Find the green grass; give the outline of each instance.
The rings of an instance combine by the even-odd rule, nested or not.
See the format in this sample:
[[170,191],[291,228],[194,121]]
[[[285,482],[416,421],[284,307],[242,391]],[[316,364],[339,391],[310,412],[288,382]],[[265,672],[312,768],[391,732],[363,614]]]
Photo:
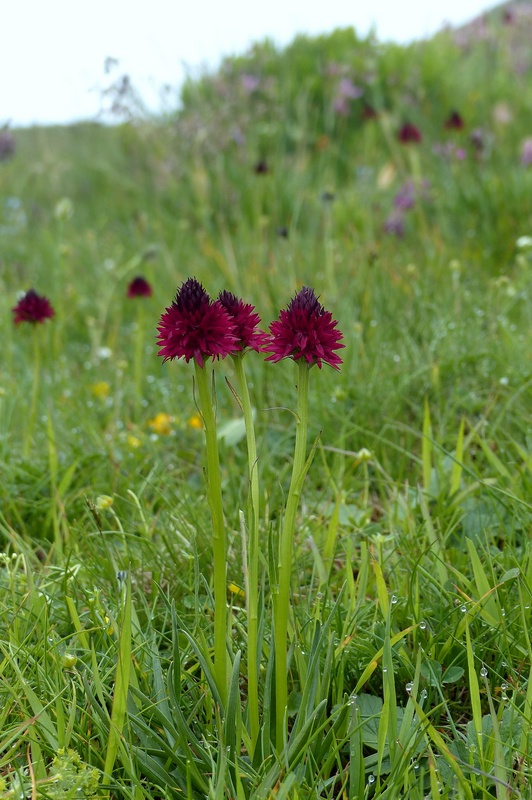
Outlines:
[[[528,22],[503,27],[495,14],[488,37],[459,47],[449,33],[407,48],[357,40],[352,31],[296,41],[282,52],[267,43],[225,63],[218,74],[187,83],[179,115],[163,120],[16,131],[17,154],[0,165],[0,536],[0,769],[3,797],[255,800],[529,798],[532,749],[531,611],[532,601],[532,250],[516,245],[519,237],[532,235],[532,168],[520,164],[521,142],[530,135],[530,72],[516,69]],[[255,305],[266,327],[302,284],[313,286],[345,335],[344,365],[338,375],[326,366],[310,373],[309,444],[320,435],[296,517],[290,621],[288,733],[284,747],[277,748],[271,590],[276,580],[275,554],[292,467],[296,372],[291,361],[270,365],[253,352],[245,360],[255,417],[260,485],[259,643],[259,739],[252,747],[247,689],[247,627],[242,529],[248,493],[246,440],[239,405],[226,383],[238,384],[229,358],[216,365],[217,416],[228,547],[228,649],[231,654],[226,703],[221,702],[213,668],[214,621],[211,525],[203,473],[203,432],[197,428],[191,364],[162,362],[156,355],[155,325],[182,280],[195,274],[213,296],[226,287]],[[35,350],[31,327],[11,324],[17,293],[32,287],[52,300],[57,316],[38,329],[40,376],[35,422],[31,427]],[[383,226],[405,181],[428,181],[404,219],[404,237],[389,236]],[[333,111],[339,78],[348,77],[365,92],[344,117]],[[424,141],[406,149],[395,136],[406,118],[420,127]],[[140,273],[154,286],[152,298],[126,299],[127,283]],[[443,158],[433,147],[447,141],[465,149],[465,160]],[[445,132],[442,125],[452,108],[464,115],[465,131]],[[478,153],[469,138],[480,127],[487,147]],[[375,120],[361,118],[364,99],[379,113]],[[494,112],[504,103],[513,120],[505,125]],[[251,94],[244,88],[244,74],[261,81]],[[254,173],[259,158],[268,164],[267,174]]]

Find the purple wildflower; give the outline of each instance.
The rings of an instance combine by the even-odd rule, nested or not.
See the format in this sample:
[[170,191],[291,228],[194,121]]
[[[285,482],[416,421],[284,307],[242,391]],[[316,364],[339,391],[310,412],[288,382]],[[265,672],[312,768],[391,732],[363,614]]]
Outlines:
[[19,324],[22,322],[28,322],[33,324],[42,323],[47,319],[53,318],[55,312],[49,300],[45,297],[40,295],[31,288],[19,301],[12,309],[14,316],[14,324]]
[[323,361],[338,370],[342,361],[335,351],[345,346],[340,342],[342,334],[330,312],[326,311],[317,298],[313,289],[304,286],[293,298],[286,309],[281,311],[278,319],[270,324],[271,341],[265,350],[272,353],[265,360],[276,362],[288,357],[298,360],[304,358],[309,366],[316,364],[321,368]]
[[245,303],[229,291],[222,291],[219,295],[218,300],[226,311],[234,324],[234,335],[236,336],[239,352],[243,351],[250,348],[258,352],[269,340],[268,335],[259,329],[260,320],[260,316],[256,313],[253,305]]
[[150,297],[152,294],[152,287],[145,278],[141,276],[137,276],[129,283],[127,291],[127,298],[144,297]]
[[190,278],[181,285],[171,306],[165,309],[158,326],[158,343],[160,347],[158,353],[165,361],[183,357],[187,363],[192,359],[196,360],[200,367],[203,367],[205,358],[223,358],[238,351],[239,347],[234,324],[229,315],[219,301],[212,301],[203,286],[194,278]]
[[422,139],[422,135],[419,129],[414,125],[412,123],[406,122],[401,128],[398,133],[398,138],[401,143],[406,144],[416,143],[420,143]]

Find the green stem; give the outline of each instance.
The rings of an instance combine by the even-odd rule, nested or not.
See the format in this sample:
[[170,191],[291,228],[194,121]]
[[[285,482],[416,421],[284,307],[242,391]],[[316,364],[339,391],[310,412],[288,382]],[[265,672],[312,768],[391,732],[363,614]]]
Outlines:
[[134,393],[135,391],[134,406],[135,412],[138,417],[139,408],[141,408],[142,392],[143,364],[144,329],[143,321],[144,317],[143,312],[143,298],[136,298],[137,302],[137,314],[136,321],[137,327],[136,332],[134,358]]
[[309,366],[302,358],[298,365],[298,398],[295,447],[292,473],[279,544],[278,581],[277,595],[274,599],[275,686],[276,696],[276,746],[279,753],[283,749],[285,736],[285,718],[288,700],[287,646],[293,547],[296,518],[301,492],[301,478],[305,469],[308,419]]
[[248,458],[249,497],[248,518],[248,557],[246,587],[248,622],[248,701],[250,720],[250,732],[253,752],[254,751],[260,730],[259,715],[258,685],[259,671],[258,624],[259,551],[259,487],[256,443],[252,410],[242,355],[235,355],[233,360],[239,385],[239,391],[246,431]]
[[206,443],[207,465],[206,475],[208,500],[212,517],[213,539],[214,627],[214,667],[217,686],[224,705],[227,697],[227,654],[226,639],[227,617],[226,576],[226,538],[223,511],[220,470],[215,416],[209,381],[212,372],[205,366],[201,368],[195,360],[195,374],[201,414],[203,419]]
[[40,351],[39,340],[40,332],[37,328],[37,324],[33,324],[33,365],[34,369],[32,394],[30,410],[26,432],[25,442],[23,454],[24,458],[27,459],[30,451],[32,436],[35,424],[40,382]]

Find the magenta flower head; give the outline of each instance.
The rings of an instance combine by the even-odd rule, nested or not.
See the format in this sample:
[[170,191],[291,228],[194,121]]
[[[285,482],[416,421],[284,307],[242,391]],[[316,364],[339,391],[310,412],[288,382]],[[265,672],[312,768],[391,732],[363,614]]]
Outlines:
[[330,313],[323,308],[315,294],[314,290],[308,287],[303,287],[290,302],[287,309],[280,312],[279,318],[271,323],[270,328],[271,337],[270,342],[264,349],[271,354],[265,360],[276,362],[287,357],[297,360],[304,358],[310,367],[316,363],[320,369],[323,361],[338,370],[342,361],[335,351],[345,346],[340,342],[342,335]]
[[420,130],[416,126],[411,123],[407,122],[401,128],[398,133],[398,138],[401,143],[406,144],[417,143],[421,143],[422,137]]
[[152,294],[152,288],[148,281],[143,276],[137,276],[129,283],[127,291],[127,298],[144,297],[150,297]]
[[219,295],[218,300],[229,315],[234,325],[234,333],[237,339],[238,349],[241,352],[249,348],[259,352],[269,340],[269,336],[257,327],[260,323],[260,318],[253,305],[245,303],[229,291],[222,291]]
[[158,343],[161,349],[157,352],[165,361],[183,357],[187,363],[194,358],[201,368],[205,358],[222,358],[239,350],[235,326],[229,314],[218,300],[213,302],[202,285],[194,278],[190,278],[181,285],[171,306],[166,308],[160,319],[158,327]]
[[453,110],[449,115],[444,124],[445,129],[450,130],[462,130],[464,127],[464,121],[458,111]]
[[51,304],[47,298],[38,294],[31,288],[19,301],[12,309],[14,316],[14,324],[19,324],[22,322],[28,322],[33,324],[42,323],[47,319],[51,319],[54,315],[54,310]]

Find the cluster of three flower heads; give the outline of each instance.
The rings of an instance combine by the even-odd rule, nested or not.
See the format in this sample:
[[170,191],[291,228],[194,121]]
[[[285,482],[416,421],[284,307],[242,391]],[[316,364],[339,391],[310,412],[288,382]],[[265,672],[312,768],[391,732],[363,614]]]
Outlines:
[[215,359],[242,354],[248,349],[268,353],[266,360],[275,362],[290,357],[297,361],[304,359],[309,367],[315,364],[320,368],[325,362],[337,370],[342,362],[336,351],[344,347],[341,342],[342,334],[330,312],[324,309],[313,289],[305,286],[293,297],[287,308],[281,311],[278,319],[272,322],[267,334],[259,328],[260,318],[253,305],[246,303],[228,291],[222,291],[216,300],[212,300],[197,278],[189,278],[180,287],[173,302],[162,314],[158,327],[159,354],[165,361],[182,358],[188,362],[193,358],[201,368],[208,357]]

